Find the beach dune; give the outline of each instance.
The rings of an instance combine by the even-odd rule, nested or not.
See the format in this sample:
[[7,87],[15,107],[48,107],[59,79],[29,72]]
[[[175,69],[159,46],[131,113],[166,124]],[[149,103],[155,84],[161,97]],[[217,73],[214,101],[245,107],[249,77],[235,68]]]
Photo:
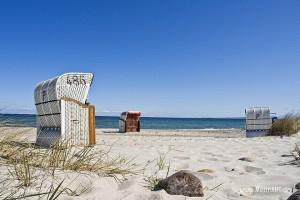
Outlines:
[[[201,179],[204,189],[204,197],[196,199],[248,199],[277,200],[286,199],[293,193],[295,184],[299,182],[300,172],[298,166],[285,164],[294,158],[289,156],[291,151],[295,148],[295,144],[300,141],[300,136],[296,135],[291,137],[268,137],[246,138],[241,130],[141,130],[141,133],[120,134],[114,129],[97,129],[97,144],[95,148],[99,148],[104,146],[112,147],[111,152],[115,155],[120,155],[133,159],[133,161],[140,170],[138,174],[128,176],[125,181],[118,182],[111,178],[105,178],[97,176],[92,176],[89,183],[92,189],[88,192],[77,197],[62,196],[68,199],[134,199],[138,200],[145,199],[195,199],[195,198],[180,196],[172,196],[168,194],[163,190],[155,192],[146,187],[147,185],[145,178],[151,176],[156,173],[156,162],[163,154],[164,163],[170,168],[161,170],[156,176],[160,178],[165,178],[167,172],[170,175],[180,170],[187,170],[192,172]],[[35,141],[35,129],[31,128],[27,128],[28,132],[22,136]]]

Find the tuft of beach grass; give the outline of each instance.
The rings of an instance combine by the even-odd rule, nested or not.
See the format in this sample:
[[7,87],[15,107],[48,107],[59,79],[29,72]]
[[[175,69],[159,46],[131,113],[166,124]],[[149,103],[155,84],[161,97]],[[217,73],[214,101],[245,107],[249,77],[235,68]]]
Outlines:
[[19,144],[6,138],[0,141],[0,157],[7,163],[16,165],[21,164],[25,166],[35,167],[49,170],[54,173],[56,169],[63,170],[70,170],[78,172],[93,172],[103,176],[109,176],[120,175],[124,176],[136,173],[134,169],[136,165],[131,160],[119,155],[114,156],[110,154],[111,148],[105,150],[88,146],[86,147],[67,146],[68,143],[63,141],[59,142],[48,149],[37,148],[31,145],[20,145]]
[[[84,176],[89,176],[112,177],[117,181],[125,180],[127,176],[138,174],[139,170],[133,160],[120,155],[113,154],[111,151],[112,147],[92,146],[78,147],[69,145],[68,141],[60,141],[48,148],[41,148],[29,142],[23,140],[22,136],[22,132],[5,134],[1,131],[6,131],[14,130],[0,127],[0,165],[2,172],[0,170],[0,199],[41,199],[58,199],[63,194],[70,196],[79,196],[90,191],[92,186],[89,185],[75,188],[69,187],[67,181],[60,180],[67,174],[77,174],[79,177]],[[4,175],[3,171],[8,171]]]
[[[298,144],[296,144],[295,148],[292,154],[295,160],[300,161],[300,145]],[[299,163],[300,165],[300,162]]]
[[295,114],[289,113],[282,118],[275,121],[272,125],[269,131],[268,135],[273,136],[290,136],[299,132],[300,130],[300,116],[299,114]]
[[[159,153],[159,155],[155,160],[149,161],[147,165],[144,170],[144,183],[145,181],[144,187],[148,188],[149,190],[154,191],[159,181],[168,176],[170,171],[171,165],[169,160],[167,160],[167,154],[170,152],[165,152],[167,153]],[[150,167],[152,170],[153,168],[155,169],[154,173],[152,173],[147,175],[145,171],[147,170],[147,167]]]

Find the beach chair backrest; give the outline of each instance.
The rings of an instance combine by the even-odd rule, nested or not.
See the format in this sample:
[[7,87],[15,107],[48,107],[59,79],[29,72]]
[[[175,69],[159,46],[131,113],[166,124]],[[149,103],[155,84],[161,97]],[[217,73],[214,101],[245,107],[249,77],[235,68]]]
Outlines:
[[271,127],[272,125],[272,121],[270,109],[267,107],[253,107],[245,110],[246,120],[246,131],[251,132],[259,131],[264,132],[268,131]]
[[91,130],[89,121],[93,118],[89,116],[95,111],[91,112],[92,106],[86,103],[89,91],[93,78],[93,74],[89,73],[67,73],[62,75],[42,82],[38,84],[35,90],[34,95],[37,114],[37,130],[38,132],[37,143],[44,146],[48,146],[60,139],[66,140],[73,145],[86,145],[90,143],[89,137]]
[[127,111],[129,112],[125,112],[121,113],[120,119],[119,122],[119,132],[139,132],[140,130],[140,117],[141,113],[138,111]]

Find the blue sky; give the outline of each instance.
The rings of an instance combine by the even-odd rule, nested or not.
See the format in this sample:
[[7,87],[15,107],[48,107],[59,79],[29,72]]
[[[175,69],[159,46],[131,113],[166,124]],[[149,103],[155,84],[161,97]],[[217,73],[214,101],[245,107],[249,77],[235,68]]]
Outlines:
[[0,67],[1,71],[0,86],[0,107],[4,112],[35,113],[33,91],[37,82],[47,79],[65,72],[93,72],[95,76],[94,83],[89,96],[89,101],[96,105],[98,115],[116,115],[125,110],[141,110],[145,116],[200,117],[236,117],[243,116],[244,108],[250,106],[270,106],[274,112],[281,114],[300,110],[300,1],[294,0],[279,1],[243,0],[209,0],[205,1],[191,0],[160,0],[63,1],[0,1]]

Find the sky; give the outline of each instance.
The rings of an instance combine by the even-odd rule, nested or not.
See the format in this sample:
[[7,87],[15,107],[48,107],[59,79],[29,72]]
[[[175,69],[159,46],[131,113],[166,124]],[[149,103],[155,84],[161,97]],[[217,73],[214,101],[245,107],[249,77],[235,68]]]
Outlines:
[[187,117],[240,117],[244,115],[244,108],[254,106],[269,106],[272,112],[280,114],[300,111],[300,1],[296,0],[222,0],[162,0],[52,1],[0,1],[0,111],[8,113],[35,113],[33,94],[36,83],[67,72],[94,72],[94,81],[89,94],[89,101],[96,106],[97,115],[119,115],[120,112],[128,110],[141,110],[144,116]]

